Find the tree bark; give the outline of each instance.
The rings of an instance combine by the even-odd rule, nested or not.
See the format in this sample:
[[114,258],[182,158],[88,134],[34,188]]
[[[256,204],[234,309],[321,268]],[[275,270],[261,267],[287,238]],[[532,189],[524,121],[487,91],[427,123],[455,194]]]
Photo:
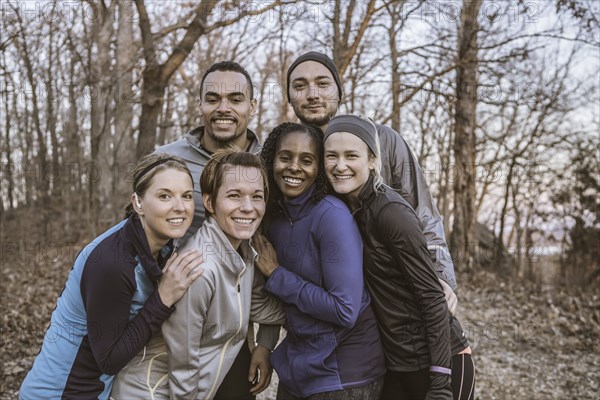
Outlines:
[[114,33],[113,27],[116,3],[114,0],[107,8],[101,0],[97,8],[98,12],[97,24],[94,28],[92,46],[96,46],[96,51],[91,53],[89,60],[89,68],[90,74],[88,83],[90,88],[91,110],[91,154],[92,164],[90,180],[90,191],[92,208],[91,221],[98,231],[102,231],[114,222],[114,197],[112,185],[113,177],[112,171],[113,161],[111,146],[113,140],[110,125],[113,111],[110,102],[112,87],[110,43]]
[[133,68],[135,64],[135,56],[137,52],[133,43],[133,19],[126,17],[132,4],[123,0],[119,0],[117,6],[118,15],[117,40],[115,78],[116,84],[115,131],[115,138],[114,155],[115,163],[113,167],[113,189],[117,202],[115,210],[115,217],[120,213],[122,208],[128,200],[132,190],[132,184],[129,179],[135,160],[135,143],[132,126],[133,114],[133,103],[135,95],[133,91]]
[[455,158],[454,187],[454,220],[451,241],[454,254],[455,267],[459,270],[469,269],[474,265],[476,243],[474,230],[476,219],[474,211],[475,201],[475,139],[477,92],[477,35],[479,28],[477,17],[482,4],[482,0],[464,0],[461,12],[461,22],[458,39],[457,76],[455,117],[455,133],[453,149]]

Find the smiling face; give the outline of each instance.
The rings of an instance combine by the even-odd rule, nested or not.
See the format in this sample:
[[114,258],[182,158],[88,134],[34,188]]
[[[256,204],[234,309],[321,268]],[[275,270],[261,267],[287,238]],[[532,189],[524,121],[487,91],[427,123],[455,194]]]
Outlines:
[[203,200],[205,208],[210,212],[220,228],[228,238],[235,249],[239,247],[242,240],[250,239],[256,231],[265,213],[265,187],[261,172],[258,168],[226,165],[223,174],[223,181],[217,192],[216,196],[212,196],[203,193]]
[[336,193],[347,196],[351,199],[357,199],[360,192],[367,181],[371,172],[375,167],[375,159],[370,152],[366,143],[354,134],[347,132],[335,132],[327,137],[324,143],[325,165],[325,170],[327,177]]
[[331,73],[324,65],[314,61],[305,61],[294,68],[290,75],[290,102],[297,117],[306,124],[317,126],[323,129],[332,117],[336,115],[339,99],[338,87]]
[[194,210],[193,189],[192,181],[188,173],[174,168],[170,168],[156,173],[152,178],[151,184],[141,197],[137,198],[136,193],[132,197],[132,203],[142,222],[151,250],[154,254],[167,243],[170,239],[183,237],[192,222]]
[[301,195],[316,181],[318,170],[318,151],[317,144],[310,134],[305,132],[292,132],[285,135],[280,141],[276,151],[273,166],[273,173],[275,182],[285,198],[293,198]]
[[246,133],[249,121],[255,112],[256,101],[251,98],[249,83],[243,74],[235,71],[214,71],[207,75],[201,89],[200,110],[204,123],[205,134],[202,139],[204,147],[213,152],[230,144],[235,145],[241,149],[246,149],[247,145]]

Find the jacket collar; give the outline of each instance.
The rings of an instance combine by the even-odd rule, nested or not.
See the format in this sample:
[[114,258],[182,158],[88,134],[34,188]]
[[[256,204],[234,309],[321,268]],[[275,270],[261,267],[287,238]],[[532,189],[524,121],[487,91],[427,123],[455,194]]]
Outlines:
[[201,242],[195,242],[203,247],[199,251],[208,254],[213,254],[218,258],[221,264],[235,274],[239,274],[244,267],[246,267],[239,262],[243,260],[243,264],[253,263],[258,254],[252,246],[249,240],[243,240],[240,245],[239,252],[234,249],[226,235],[221,229],[214,218],[208,217],[204,222],[199,231]]
[[363,187],[359,193],[358,198],[358,206],[351,214],[355,215],[363,209],[363,205],[367,202],[372,201],[371,197],[377,195],[374,189],[373,184],[374,178],[371,174]]
[[280,207],[291,222],[297,221],[307,215],[312,209],[315,206],[311,200],[316,188],[315,182],[302,194],[294,198],[286,199],[282,198],[279,202]]
[[[205,132],[204,130],[204,126],[199,126],[189,131],[185,136],[186,141],[194,148],[202,154],[207,158],[209,158],[213,155],[201,145],[202,139]],[[256,134],[251,130],[247,129],[246,135],[248,140],[250,143],[249,147],[247,151],[257,155],[260,151],[261,147],[258,141]]]
[[146,235],[139,218],[137,214],[132,214],[127,220],[123,228],[123,233],[126,246],[133,257],[138,257],[140,263],[149,277],[154,281],[158,281],[162,274],[162,270],[161,266],[166,262],[173,250],[173,240],[171,240],[163,247],[159,253],[158,261],[152,255]]

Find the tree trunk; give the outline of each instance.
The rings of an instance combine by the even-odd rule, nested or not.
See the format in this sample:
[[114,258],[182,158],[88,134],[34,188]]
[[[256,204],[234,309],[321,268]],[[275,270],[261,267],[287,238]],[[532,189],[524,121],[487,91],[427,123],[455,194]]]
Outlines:
[[107,8],[102,5],[98,5],[98,25],[95,26],[94,39],[96,50],[89,59],[89,69],[91,73],[89,80],[91,92],[91,153],[92,165],[90,178],[92,211],[92,223],[96,225],[97,231],[102,231],[114,222],[114,195],[112,191],[112,172],[113,160],[111,148],[112,140],[110,125],[112,114],[110,99],[112,88],[110,72],[111,64],[110,43],[113,37],[114,29],[115,1]]
[[461,12],[461,22],[458,38],[457,81],[456,95],[454,148],[455,164],[454,189],[454,216],[453,231],[451,241],[454,254],[455,265],[458,270],[471,269],[474,263],[476,243],[474,229],[477,215],[474,215],[475,197],[475,137],[477,94],[477,35],[479,28],[477,17],[483,0],[464,0]]
[[[14,207],[14,173],[12,161],[11,137],[10,133],[11,129],[11,114],[9,111],[10,100],[8,86],[8,81],[3,92],[4,98],[5,139],[3,149],[5,156],[7,168],[3,168],[3,177],[2,179],[7,181],[7,205],[2,207],[3,211],[5,206],[7,210],[12,210]],[[2,51],[1,58],[3,69],[6,65],[6,60],[5,53]],[[15,84],[10,81],[11,86]]]
[[136,51],[133,44],[133,23],[132,18],[127,18],[131,5],[123,0],[118,0],[118,17],[115,80],[117,82],[115,118],[115,138],[114,155],[115,163],[113,167],[113,190],[117,201],[114,216],[118,217],[128,200],[132,190],[132,184],[128,178],[136,161],[135,156],[135,143],[132,126],[134,93],[133,92],[133,68],[135,60]]
[[398,34],[397,27],[400,22],[400,8],[403,4],[403,1],[399,7],[394,7],[388,11],[391,19],[391,23],[388,32],[391,62],[392,62],[391,69],[392,109],[391,122],[391,126],[396,132],[400,132],[401,124],[400,114],[401,110],[400,104],[401,86],[400,77],[399,58],[400,58],[397,44],[396,35]]

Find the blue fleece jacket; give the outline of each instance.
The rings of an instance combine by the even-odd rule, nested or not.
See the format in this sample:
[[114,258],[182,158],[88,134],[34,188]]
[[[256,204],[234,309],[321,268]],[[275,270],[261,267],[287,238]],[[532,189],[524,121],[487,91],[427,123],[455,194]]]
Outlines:
[[280,265],[266,282],[266,289],[284,302],[284,308],[288,322],[286,339],[274,350],[271,361],[279,376],[280,381],[294,396],[305,397],[314,394],[367,385],[385,374],[384,358],[376,322],[364,284],[362,266],[362,243],[359,231],[346,205],[334,196],[327,196],[314,205],[310,200],[314,191],[314,186],[299,197],[281,202],[281,213],[273,218],[268,230],[268,235],[275,248]]

